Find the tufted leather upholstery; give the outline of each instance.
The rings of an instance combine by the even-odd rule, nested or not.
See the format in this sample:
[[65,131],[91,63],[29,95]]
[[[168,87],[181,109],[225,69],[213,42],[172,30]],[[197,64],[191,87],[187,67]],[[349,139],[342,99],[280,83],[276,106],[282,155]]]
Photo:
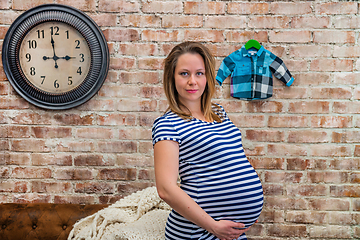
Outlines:
[[109,205],[103,204],[90,205],[72,204],[35,203],[24,204],[8,203],[0,204],[0,240],[66,240],[75,222],[80,219],[90,215],[108,206]]

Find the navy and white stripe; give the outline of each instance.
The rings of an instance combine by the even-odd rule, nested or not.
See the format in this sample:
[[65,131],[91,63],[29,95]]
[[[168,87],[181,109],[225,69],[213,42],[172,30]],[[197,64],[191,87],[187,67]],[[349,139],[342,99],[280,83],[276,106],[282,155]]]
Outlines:
[[[194,118],[188,121],[182,119],[174,113],[170,111],[155,120],[152,131],[153,144],[163,140],[171,140],[179,143],[179,172],[181,183],[181,188],[211,216],[216,220],[224,219],[244,223],[247,227],[252,225],[260,215],[263,204],[263,192],[261,183],[256,172],[247,159],[243,150],[240,131],[230,120],[221,105],[221,111],[215,112],[224,119],[222,123],[214,122],[210,123]],[[187,239],[199,239],[214,240],[218,238],[192,223],[173,210],[170,214],[166,226],[166,239],[172,240]],[[246,239],[245,233],[237,239]],[[219,109],[214,106],[214,110]]]

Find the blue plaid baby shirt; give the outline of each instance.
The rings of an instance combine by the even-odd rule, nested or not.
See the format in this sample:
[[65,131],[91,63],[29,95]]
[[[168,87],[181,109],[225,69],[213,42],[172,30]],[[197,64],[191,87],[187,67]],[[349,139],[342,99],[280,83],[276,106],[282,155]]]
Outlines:
[[289,71],[281,59],[266,49],[262,45],[259,50],[255,51],[251,48],[247,50],[242,46],[239,50],[235,51],[225,58],[221,64],[216,77],[217,82],[221,85],[224,80],[231,74],[231,96],[237,98],[245,100],[265,99],[272,96],[273,86],[272,74],[278,79],[285,83],[287,87],[292,84],[294,80]]

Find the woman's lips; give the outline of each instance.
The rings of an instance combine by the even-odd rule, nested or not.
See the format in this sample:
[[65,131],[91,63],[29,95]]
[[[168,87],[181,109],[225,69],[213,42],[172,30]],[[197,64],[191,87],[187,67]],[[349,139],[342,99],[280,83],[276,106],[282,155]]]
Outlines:
[[199,90],[195,90],[189,89],[191,90],[185,90],[189,93],[195,93]]

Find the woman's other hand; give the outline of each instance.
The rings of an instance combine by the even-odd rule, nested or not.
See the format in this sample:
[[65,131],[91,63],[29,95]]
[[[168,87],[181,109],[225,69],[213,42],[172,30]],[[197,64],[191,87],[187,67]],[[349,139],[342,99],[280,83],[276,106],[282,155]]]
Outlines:
[[[240,236],[251,228],[251,226],[247,228],[243,229],[245,226],[243,223],[239,223],[228,220],[219,220],[221,221],[216,221],[216,223],[212,233],[221,240],[231,240],[238,239]],[[257,223],[258,221],[254,222]]]

